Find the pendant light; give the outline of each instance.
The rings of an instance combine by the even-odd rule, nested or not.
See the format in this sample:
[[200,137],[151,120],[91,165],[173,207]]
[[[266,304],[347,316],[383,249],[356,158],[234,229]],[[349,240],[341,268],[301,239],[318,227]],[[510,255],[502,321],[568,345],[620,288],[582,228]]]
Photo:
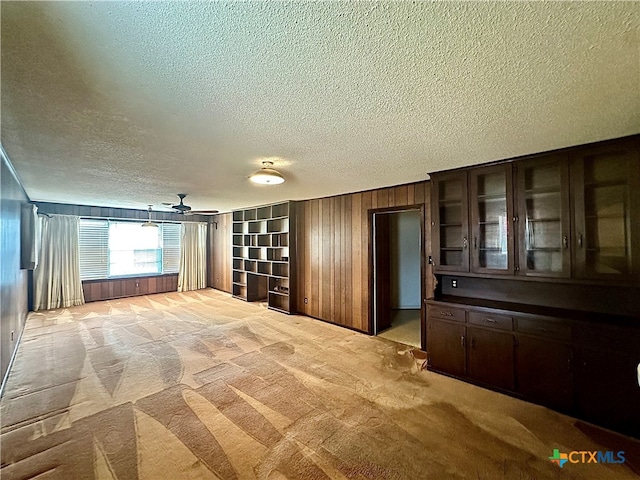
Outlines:
[[284,178],[279,172],[272,168],[274,163],[270,161],[262,161],[263,166],[261,169],[249,176],[249,180],[257,184],[268,185],[272,185],[281,184],[285,182]]
[[148,208],[148,221],[145,222],[140,226],[145,227],[158,227],[158,224],[153,222],[152,223],[151,215],[152,209],[152,205],[149,205]]

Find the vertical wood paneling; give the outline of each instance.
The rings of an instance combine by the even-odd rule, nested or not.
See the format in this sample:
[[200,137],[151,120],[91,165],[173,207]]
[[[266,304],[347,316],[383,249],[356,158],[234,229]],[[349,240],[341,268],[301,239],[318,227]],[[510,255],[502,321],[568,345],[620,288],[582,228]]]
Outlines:
[[232,236],[233,234],[232,213],[216,215],[211,219],[209,225],[209,286],[230,293],[232,292]]
[[21,224],[22,208],[29,200],[22,186],[13,172],[13,168],[8,159],[0,153],[0,284],[0,380],[4,378],[5,373],[9,367],[26,319],[28,308],[28,271],[21,268]]
[[[372,209],[413,205],[421,205],[429,201],[428,182],[420,183],[313,200],[304,201],[301,208],[304,212],[304,221],[299,222],[298,228],[299,248],[305,251],[299,255],[305,259],[299,264],[297,280],[301,292],[298,311],[305,314],[362,331],[370,331],[369,267],[370,251],[369,211]],[[428,258],[430,251],[428,244],[430,225],[425,218],[425,232],[424,259]],[[427,203],[425,210],[430,211]],[[305,297],[309,303],[304,303]]]
[[331,263],[333,251],[331,215],[332,199],[321,199],[321,229],[321,239],[320,248],[322,253],[320,273],[321,279],[321,291],[320,296],[321,306],[321,318],[327,318],[335,315],[332,309],[332,287],[333,289],[332,279],[333,270],[331,267]]
[[322,219],[321,200],[312,200],[312,230],[311,234],[313,239],[313,245],[312,271],[310,274],[312,283],[311,294],[308,300],[311,307],[311,315],[315,317],[320,317],[320,307],[322,303],[321,274],[322,256],[321,244],[322,246]]
[[[361,320],[361,330],[366,331],[371,331],[369,324],[369,306],[370,300],[369,269],[370,248],[369,235],[369,210],[373,208],[374,202],[377,196],[373,191],[363,193],[363,200],[361,206],[361,238],[360,243],[361,257],[361,281],[360,298]],[[357,303],[357,298],[354,298],[353,304]]]
[[362,193],[358,193],[350,196],[351,202],[351,225],[350,232],[351,236],[348,250],[351,260],[350,264],[351,276],[349,298],[352,316],[351,323],[353,327],[362,330],[362,305],[360,301],[362,285],[362,252],[360,246],[361,240],[362,220]]

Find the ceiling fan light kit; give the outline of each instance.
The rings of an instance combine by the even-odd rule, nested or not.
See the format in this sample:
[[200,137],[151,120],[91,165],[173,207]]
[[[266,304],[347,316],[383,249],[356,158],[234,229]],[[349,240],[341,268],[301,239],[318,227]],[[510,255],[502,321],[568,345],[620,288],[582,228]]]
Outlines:
[[285,179],[279,172],[272,168],[274,162],[266,161],[262,161],[263,166],[261,169],[249,176],[249,180],[254,183],[264,185],[275,185],[284,183]]

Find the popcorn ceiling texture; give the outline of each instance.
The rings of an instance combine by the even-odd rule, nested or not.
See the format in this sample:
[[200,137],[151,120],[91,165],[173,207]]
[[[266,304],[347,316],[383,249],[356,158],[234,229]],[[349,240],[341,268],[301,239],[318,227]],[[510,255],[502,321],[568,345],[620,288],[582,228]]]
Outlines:
[[[424,180],[429,172],[606,139],[640,132],[640,2],[440,2],[1,2],[2,79],[2,143],[33,200],[144,208],[148,204],[175,200],[175,192],[189,192],[188,203],[195,207],[227,210],[285,199],[303,199]],[[246,177],[260,166],[262,157],[277,157],[276,166],[288,180],[281,186],[260,188],[249,184]]]

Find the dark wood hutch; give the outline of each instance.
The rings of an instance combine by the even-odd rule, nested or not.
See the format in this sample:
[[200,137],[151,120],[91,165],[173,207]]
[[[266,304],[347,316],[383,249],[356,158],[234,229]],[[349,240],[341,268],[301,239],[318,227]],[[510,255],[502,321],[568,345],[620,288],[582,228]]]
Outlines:
[[461,169],[431,174],[432,240],[433,270],[438,282],[433,298],[427,302],[426,331],[429,369],[520,397],[640,438],[640,165],[640,135]]

